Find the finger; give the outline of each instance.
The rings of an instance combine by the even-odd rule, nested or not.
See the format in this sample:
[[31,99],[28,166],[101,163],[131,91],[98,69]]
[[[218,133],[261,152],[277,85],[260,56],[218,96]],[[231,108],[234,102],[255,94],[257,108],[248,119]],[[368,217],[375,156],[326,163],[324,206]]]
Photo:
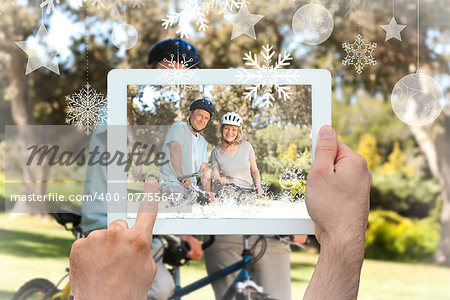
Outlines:
[[149,195],[144,198],[139,208],[135,224],[132,228],[133,230],[137,231],[146,236],[147,240],[151,242],[152,238],[152,234],[154,225],[157,215],[158,206],[157,201],[154,201],[154,195],[159,192],[159,186],[157,181],[153,178],[150,178],[145,181],[144,186],[144,194]]
[[312,168],[322,170],[328,172],[334,172],[334,166],[337,153],[338,145],[336,134],[333,128],[329,125],[325,125],[320,128],[319,137],[316,144],[315,157]]
[[120,230],[128,229],[128,223],[124,220],[123,220],[119,219],[121,220],[116,220],[109,225],[108,228],[109,231]]

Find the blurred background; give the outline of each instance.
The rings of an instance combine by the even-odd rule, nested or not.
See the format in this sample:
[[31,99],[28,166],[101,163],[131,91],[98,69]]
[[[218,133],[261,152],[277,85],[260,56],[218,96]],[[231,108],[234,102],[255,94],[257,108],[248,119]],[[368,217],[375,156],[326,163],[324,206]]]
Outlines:
[[[446,0],[420,0],[420,27],[417,33],[417,1],[354,0],[318,1],[332,13],[334,28],[330,38],[318,45],[306,45],[292,32],[292,20],[297,9],[311,2],[284,0],[280,2],[252,0],[247,3],[250,13],[264,16],[255,26],[256,40],[244,35],[231,39],[233,26],[224,18],[225,14],[238,12],[232,1],[201,1],[208,28],[198,30],[202,23],[196,18],[184,24],[185,39],[195,45],[201,54],[206,68],[226,68],[245,67],[244,55],[249,52],[259,53],[264,45],[273,45],[276,53],[290,52],[294,58],[286,68],[324,68],[331,72],[333,80],[333,124],[341,140],[365,157],[372,172],[371,210],[366,238],[366,257],[361,278],[360,299],[447,299],[450,282],[450,36],[450,2]],[[162,20],[181,10],[188,1],[84,0],[62,0],[47,14],[48,3],[41,9],[42,0],[7,0],[0,3],[0,205],[4,207],[5,156],[5,125],[65,125],[67,106],[66,97],[83,88],[88,81],[94,89],[106,95],[106,74],[114,68],[146,68],[149,47],[162,39],[179,37],[177,24],[164,29]],[[37,277],[45,277],[56,283],[64,274],[73,237],[51,218],[31,211],[29,215],[0,214],[0,264],[4,274],[0,280],[0,298],[9,299],[25,281]],[[406,125],[397,118],[391,107],[391,93],[395,85],[402,77],[417,71],[417,55],[420,55],[420,71],[433,77],[443,89],[445,101],[443,111],[433,123],[421,127]],[[279,122],[267,128],[259,139],[266,144],[266,157],[257,157],[275,170],[282,169],[290,161],[294,161],[306,150],[290,138],[289,124],[297,124],[299,116],[294,108],[297,102],[293,99],[278,105],[283,109]],[[40,68],[26,76],[28,57],[14,42],[28,41],[37,34],[41,24],[46,25],[48,47],[58,52],[59,75],[47,68]],[[317,257],[317,248],[312,242],[304,252],[294,249],[291,258],[293,298],[300,299],[313,272]],[[341,64],[346,54],[341,44],[354,42],[359,32],[367,43],[375,42],[377,46],[372,54],[378,63],[365,66],[361,74],[356,74],[354,67]],[[138,43],[129,50],[119,49],[111,42],[111,32],[124,22],[133,25],[138,33]],[[186,284],[206,274],[202,260],[182,269],[182,282]],[[398,24],[408,25],[401,32],[402,40],[392,39],[385,41],[386,33],[380,26],[388,24],[394,14]],[[212,299],[212,289],[208,287],[185,299]]]

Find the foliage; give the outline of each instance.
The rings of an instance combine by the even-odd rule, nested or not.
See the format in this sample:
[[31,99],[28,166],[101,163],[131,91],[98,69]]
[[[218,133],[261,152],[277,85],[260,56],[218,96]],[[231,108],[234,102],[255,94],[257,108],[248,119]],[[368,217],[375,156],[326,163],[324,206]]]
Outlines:
[[429,216],[430,212],[440,200],[440,188],[438,183],[432,179],[425,179],[419,173],[409,176],[399,171],[388,174],[373,173],[373,177],[371,195],[371,207],[374,209],[386,209],[395,211],[400,214],[405,216],[418,217],[423,218]]
[[[360,135],[358,145],[357,152],[364,156],[373,175],[371,194],[371,207],[374,209],[382,209],[394,211],[404,216],[416,217],[423,218],[429,216],[430,212],[440,200],[440,191],[438,183],[427,175],[427,171],[420,168],[422,165],[416,163],[416,169],[408,162],[408,158],[401,148],[400,144],[397,140],[391,141],[386,141],[382,144],[384,155],[379,154],[378,142],[376,130],[374,133],[364,133]],[[382,102],[373,102],[370,106],[377,115],[377,110],[382,106]],[[411,147],[411,144],[404,143],[405,147]],[[350,134],[343,138],[353,138]],[[416,158],[410,156],[410,160],[415,161]],[[347,110],[353,110],[349,106]],[[357,122],[354,126],[359,126]],[[389,126],[387,123],[383,126]],[[378,110],[381,114],[382,110]]]
[[412,166],[408,165],[406,161],[406,157],[400,148],[398,140],[394,142],[394,147],[393,152],[389,154],[387,162],[383,164],[383,165],[379,171],[382,174],[392,174],[398,172],[402,173],[409,177],[413,175],[414,171]]
[[388,260],[416,261],[429,259],[435,252],[437,248],[439,240],[439,225],[426,219],[422,220],[418,220],[402,217],[394,212],[388,211],[371,211],[369,218],[369,225],[366,233],[365,254],[367,258],[372,258]]
[[379,155],[375,137],[371,134],[369,133],[365,133],[367,134],[363,134],[360,138],[359,144],[357,149],[356,152],[363,156],[366,160],[368,166],[371,171],[374,171],[379,165],[381,163],[382,157]]

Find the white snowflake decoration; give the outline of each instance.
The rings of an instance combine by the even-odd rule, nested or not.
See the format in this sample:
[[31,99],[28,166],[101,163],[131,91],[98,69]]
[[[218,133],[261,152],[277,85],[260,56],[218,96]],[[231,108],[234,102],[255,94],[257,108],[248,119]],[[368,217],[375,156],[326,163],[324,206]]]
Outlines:
[[189,38],[189,32],[191,28],[191,23],[195,21],[198,31],[207,31],[209,22],[206,16],[210,11],[214,11],[215,13],[224,14],[233,10],[234,9],[238,9],[242,6],[247,4],[249,1],[241,0],[183,0],[182,9],[178,12],[168,14],[165,18],[161,19],[163,28],[167,30],[171,27],[177,25],[178,28],[176,32],[181,38]]
[[208,27],[208,19],[206,18],[205,9],[199,4],[198,0],[187,0],[184,4],[183,8],[180,12],[176,12],[168,15],[162,19],[162,25],[166,30],[176,24],[178,25],[178,30],[175,32],[182,38],[189,38],[188,30],[189,32],[190,23],[196,20],[196,24],[198,27],[198,31],[205,31]]
[[178,91],[183,90],[188,87],[188,84],[192,84],[193,80],[195,76],[195,71],[194,69],[198,63],[192,63],[194,62],[193,58],[186,59],[186,54],[182,54],[180,60],[180,55],[178,50],[177,57],[173,54],[170,55],[170,59],[164,58],[162,63],[157,62],[160,66],[160,69],[168,70],[164,72],[163,78],[168,85],[173,89],[177,89]]
[[275,99],[272,93],[273,87],[278,93],[278,98],[284,100],[290,99],[292,94],[289,87],[282,85],[281,82],[294,82],[297,78],[297,72],[287,70],[286,72],[282,73],[275,71],[291,64],[287,62],[293,59],[290,53],[284,52],[283,55],[279,54],[276,63],[271,66],[272,59],[275,54],[273,47],[268,44],[262,47],[263,50],[259,52],[263,59],[263,64],[259,62],[257,54],[252,54],[252,52],[246,53],[243,59],[246,65],[248,65],[259,71],[255,73],[244,69],[238,72],[238,79],[244,84],[250,81],[257,81],[258,83],[251,87],[245,87],[248,92],[244,92],[245,99],[250,100],[253,98],[257,98],[259,89],[263,91],[263,93],[259,100],[261,104],[267,108],[273,105]]
[[354,65],[355,69],[358,74],[361,74],[363,70],[366,65],[376,65],[376,59],[371,55],[375,49],[377,45],[376,43],[365,43],[362,36],[358,34],[354,43],[343,43],[342,46],[347,54],[342,63],[344,65]]
[[246,1],[230,0],[225,1],[223,0],[206,0],[208,1],[203,1],[203,6],[207,12],[213,10],[218,13],[221,14],[232,11],[234,9],[238,9],[243,5],[247,5]]
[[76,4],[81,8],[83,6],[83,2],[87,2],[87,0],[76,0]]
[[47,7],[46,10],[46,14],[50,14],[50,13],[55,11],[56,9],[55,1],[56,1],[56,4],[59,4],[61,0],[44,0],[40,5],[41,8]]
[[104,0],[92,0],[92,4],[94,7],[95,5],[97,9],[105,9],[105,7]]
[[131,7],[136,8],[142,8],[143,4],[144,5],[142,1],[143,0],[134,0],[133,2],[133,6]]
[[122,4],[121,0],[110,0],[111,2],[109,7],[110,13],[112,17],[116,16],[120,16],[121,15],[120,10],[120,6],[121,8],[123,4]]
[[87,83],[84,88],[70,96],[66,96],[67,105],[68,109],[66,119],[66,124],[72,124],[81,129],[88,135],[93,132],[96,126],[100,124],[106,124],[107,116],[107,112],[106,99],[103,94],[98,92]]

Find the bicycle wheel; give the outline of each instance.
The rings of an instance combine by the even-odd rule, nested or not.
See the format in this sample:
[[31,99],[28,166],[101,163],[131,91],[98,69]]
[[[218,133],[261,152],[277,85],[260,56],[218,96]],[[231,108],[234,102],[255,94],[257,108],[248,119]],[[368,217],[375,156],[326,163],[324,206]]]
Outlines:
[[53,295],[58,291],[56,287],[53,283],[46,279],[38,278],[39,279],[34,279],[27,282],[21,287],[13,297],[13,300],[41,300],[50,299],[52,295]]

